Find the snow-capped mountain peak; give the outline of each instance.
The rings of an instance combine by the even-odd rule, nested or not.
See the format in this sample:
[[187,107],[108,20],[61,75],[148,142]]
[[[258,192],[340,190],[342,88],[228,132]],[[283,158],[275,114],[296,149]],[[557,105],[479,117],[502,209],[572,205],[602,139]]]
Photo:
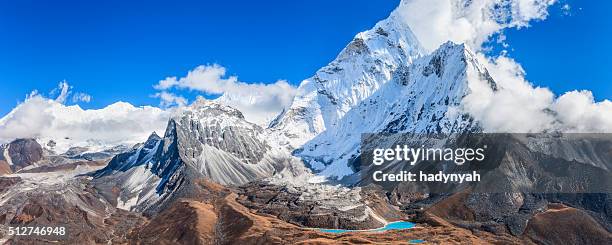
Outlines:
[[99,181],[113,181],[121,190],[120,200],[124,207],[130,209],[146,210],[159,207],[168,197],[179,198],[175,194],[180,188],[188,188],[197,179],[208,179],[224,185],[234,185],[243,184],[260,178],[269,177],[282,167],[289,155],[280,150],[270,142],[265,130],[261,127],[245,120],[240,110],[216,102],[200,98],[192,104],[184,108],[170,119],[163,138],[159,138],[156,134],[152,134],[147,141],[128,152],[116,156],[106,168],[93,174]]
[[297,153],[314,169],[320,171],[322,175],[340,177],[352,174],[354,170],[355,159],[358,159],[361,134],[382,132],[391,133],[448,133],[480,130],[479,125],[466,113],[461,110],[461,103],[463,98],[470,93],[469,79],[475,75],[489,82],[489,86],[495,91],[496,85],[483,66],[479,64],[475,56],[465,45],[449,42],[444,44],[429,55],[419,58],[410,64],[399,67],[394,73],[391,82],[386,83],[369,97],[347,112],[343,118],[338,121],[337,126],[329,128],[306,143]]
[[206,99],[200,96],[191,104],[191,105],[185,108],[185,111],[190,111],[198,113],[201,118],[205,118],[209,116],[213,116],[216,114],[224,114],[235,117],[240,119],[244,119],[243,113],[234,108],[215,101]]
[[390,80],[396,69],[402,65],[409,64],[425,53],[422,47],[408,26],[401,21],[396,13],[392,13],[388,18],[377,23],[372,29],[357,34],[354,38],[341,52],[334,61],[317,71],[314,76],[303,81],[300,85],[297,93],[291,106],[280,115],[269,127],[278,132],[288,140],[284,142],[292,147],[298,147],[316,135],[333,126],[353,107],[368,97]]

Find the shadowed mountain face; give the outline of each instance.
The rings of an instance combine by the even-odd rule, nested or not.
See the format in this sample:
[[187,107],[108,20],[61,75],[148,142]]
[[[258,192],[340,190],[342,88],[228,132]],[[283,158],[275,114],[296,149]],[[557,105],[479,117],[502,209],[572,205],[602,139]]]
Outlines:
[[14,172],[31,165],[43,159],[43,149],[35,140],[31,139],[18,139],[7,144],[0,146],[0,175],[9,173]]
[[200,99],[169,120],[163,139],[154,134],[143,144],[135,146],[131,151],[118,155],[110,161],[108,166],[92,174],[99,189],[113,202],[117,202],[125,208],[153,212],[169,205],[178,198],[191,195],[193,179],[207,178],[217,183],[230,186],[243,184],[270,176],[284,168],[291,160],[289,154],[280,150],[267,135],[267,131],[256,125],[246,121],[238,110],[204,99]]

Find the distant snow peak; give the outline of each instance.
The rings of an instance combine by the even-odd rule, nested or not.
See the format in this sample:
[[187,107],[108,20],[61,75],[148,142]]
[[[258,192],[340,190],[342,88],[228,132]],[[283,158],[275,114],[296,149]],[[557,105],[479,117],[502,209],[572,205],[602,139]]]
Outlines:
[[182,108],[171,118],[175,123],[182,124],[187,123],[192,124],[196,122],[202,125],[215,125],[222,128],[234,126],[240,126],[250,128],[262,128],[247,121],[241,111],[237,109],[218,102],[215,100],[209,100],[199,96],[191,105]]
[[[215,111],[222,113],[242,119],[244,119],[242,112],[237,109],[219,102],[215,100],[209,100],[203,97],[199,96],[187,109],[189,111],[198,111],[204,113],[211,113]],[[199,116],[206,117],[211,115],[205,114]]]
[[46,146],[48,142],[53,142],[53,150],[58,154],[66,151],[71,147],[87,147],[92,149],[102,149],[121,144],[134,144],[142,141],[153,131],[162,131],[171,112],[154,107],[147,106],[137,107],[125,102],[117,102],[101,109],[83,109],[77,105],[68,106],[37,94],[30,97],[18,105],[9,113],[0,120],[0,142],[8,142],[18,138],[38,138],[42,145]]

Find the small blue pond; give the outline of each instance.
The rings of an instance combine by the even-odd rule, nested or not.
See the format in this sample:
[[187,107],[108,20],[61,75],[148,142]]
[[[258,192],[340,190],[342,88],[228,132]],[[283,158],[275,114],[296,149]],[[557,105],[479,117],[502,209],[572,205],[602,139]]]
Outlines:
[[421,239],[413,239],[415,240],[411,240],[410,239],[409,244],[415,244],[424,243],[425,241]]
[[389,230],[400,230],[413,228],[416,225],[413,223],[404,221],[400,221],[398,222],[393,222],[389,223],[385,226],[380,228],[367,230],[356,230],[334,229],[318,229],[319,231],[333,233],[357,232],[381,232]]

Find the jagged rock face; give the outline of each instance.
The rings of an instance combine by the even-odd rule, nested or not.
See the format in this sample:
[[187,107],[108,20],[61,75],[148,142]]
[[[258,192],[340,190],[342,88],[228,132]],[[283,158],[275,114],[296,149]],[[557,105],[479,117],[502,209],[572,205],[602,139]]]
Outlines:
[[80,147],[76,146],[78,147],[73,147],[69,148],[65,153],[62,154],[68,157],[78,156],[79,155],[87,151],[89,149],[86,147]]
[[[358,34],[336,59],[301,84],[293,104],[265,129],[245,121],[239,110],[201,99],[170,119],[163,138],[154,133],[146,141],[126,151],[119,148],[97,153],[87,153],[88,149],[76,147],[51,160],[51,166],[19,172],[20,177],[0,178],[0,228],[18,225],[56,225],[53,221],[66,221],[70,230],[76,233],[66,243],[126,243],[125,237],[134,243],[270,244],[307,243],[391,243],[423,238],[433,243],[492,243],[502,241],[509,243],[545,242],[600,243],[610,240],[612,200],[609,194],[528,194],[509,188],[507,193],[460,193],[453,195],[431,195],[398,188],[391,193],[385,193],[382,188],[362,189],[308,182],[298,167],[288,170],[289,157],[284,150],[291,148],[321,175],[354,177],[355,168],[350,165],[359,158],[360,134],[370,132],[397,133],[448,133],[481,131],[478,122],[459,110],[463,98],[470,93],[467,78],[477,76],[495,91],[498,86],[469,50],[462,45],[447,43],[427,56],[411,31],[394,14],[380,22],[373,29]],[[500,172],[499,178],[510,187],[534,182],[533,175],[549,184],[556,184],[550,173],[541,171],[534,153],[567,159],[558,165],[566,168],[570,161],[595,163],[587,167],[599,171],[609,171],[610,152],[595,152],[603,148],[572,142],[563,142],[559,145],[585,148],[579,151],[569,150],[551,151],[548,147],[560,142],[545,142],[515,149],[507,155],[506,169],[524,169],[529,172]],[[34,140],[22,140],[0,147],[0,174],[13,172],[40,161],[45,155]],[[329,234],[297,226],[355,229],[377,228],[386,222],[405,218],[413,212],[428,215],[434,214],[452,222],[455,226],[432,216],[409,232]],[[95,167],[99,165],[68,161],[64,159],[98,159],[117,154],[104,169],[90,173],[94,180],[81,176],[68,176],[62,171]],[[574,225],[558,213],[577,219],[583,235],[571,229]],[[292,183],[283,185],[273,180],[256,181],[273,175]],[[136,211],[155,216],[149,223],[140,214],[124,210]],[[564,203],[574,208],[551,208],[550,203]],[[283,170],[304,179],[281,177]],[[389,203],[403,205],[404,214]],[[231,187],[223,187],[208,180]]]
[[[443,45],[431,54],[418,59],[411,64],[398,68],[395,72],[391,81],[385,84],[368,98],[364,100],[349,111],[338,122],[336,127],[329,128],[308,142],[298,151],[297,155],[303,158],[316,170],[327,176],[335,176],[340,177],[352,174],[356,170],[349,165],[358,158],[361,138],[361,133],[439,133],[472,132],[481,130],[478,125],[468,114],[462,112],[460,107],[462,99],[470,92],[468,84],[468,77],[475,75],[489,78],[487,70],[479,65],[474,55],[463,45],[454,44],[449,42]],[[490,87],[496,87],[495,83],[491,80]]]
[[98,177],[110,174],[114,171],[126,171],[135,166],[135,164],[146,164],[152,161],[154,161],[153,157],[157,151],[157,147],[161,141],[161,139],[154,131],[149,137],[145,143],[136,145],[129,151],[122,153],[118,154],[114,157],[111,160],[106,167],[93,173],[93,177]]
[[[127,153],[116,156],[106,168],[93,174],[99,187],[110,198],[126,209],[135,208],[139,210],[157,209],[161,206],[167,206],[173,200],[181,196],[189,196],[193,179],[206,178],[224,185],[239,185],[272,175],[284,166],[288,157],[270,144],[263,128],[254,124],[247,122],[238,110],[210,101],[199,99],[170,120],[163,138],[152,135],[148,141]],[[112,194],[118,188],[120,195]]]
[[32,139],[17,139],[8,144],[0,146],[0,164],[5,166],[0,168],[7,170],[7,164],[11,172],[14,172],[31,165],[43,159],[43,150],[36,140]]
[[80,165],[99,165],[105,162],[113,156],[126,150],[124,145],[120,145],[98,151],[93,151],[88,148],[80,147],[74,147],[65,153],[59,155],[52,151],[50,151],[39,144],[37,140],[33,139],[18,139],[7,144],[0,146],[0,175],[15,173],[26,172],[32,173],[37,172],[50,172],[70,169]]
[[265,154],[270,148],[263,136],[263,129],[256,125],[246,122],[239,111],[229,107],[223,107],[218,104],[209,103],[200,108],[185,111],[179,118],[172,119],[169,128],[176,130],[177,136],[180,141],[181,149],[184,155],[189,158],[197,158],[202,153],[204,144],[205,145],[224,151],[239,159],[242,163],[249,164],[256,164],[260,162]]
[[166,183],[176,184],[178,180],[171,177],[176,172],[189,171],[193,174],[212,179],[215,182],[228,185],[245,183],[264,176],[269,176],[275,172],[272,148],[267,141],[262,128],[245,120],[240,112],[232,108],[208,101],[199,100],[177,117],[170,119],[160,150],[160,160],[151,166],[152,171],[163,178],[162,185]]
[[357,34],[351,42],[338,56],[334,61],[322,68],[311,78],[304,80],[300,85],[296,96],[291,106],[271,123],[270,127],[288,140],[284,143],[294,148],[300,146],[308,140],[327,129],[335,127],[348,111],[363,100],[369,97],[384,84],[392,78],[392,73],[400,66],[410,63],[425,52],[412,32],[399,18],[395,12],[389,18],[379,22],[373,29]]
[[0,176],[12,173],[12,171],[10,165],[4,160],[0,160]]

